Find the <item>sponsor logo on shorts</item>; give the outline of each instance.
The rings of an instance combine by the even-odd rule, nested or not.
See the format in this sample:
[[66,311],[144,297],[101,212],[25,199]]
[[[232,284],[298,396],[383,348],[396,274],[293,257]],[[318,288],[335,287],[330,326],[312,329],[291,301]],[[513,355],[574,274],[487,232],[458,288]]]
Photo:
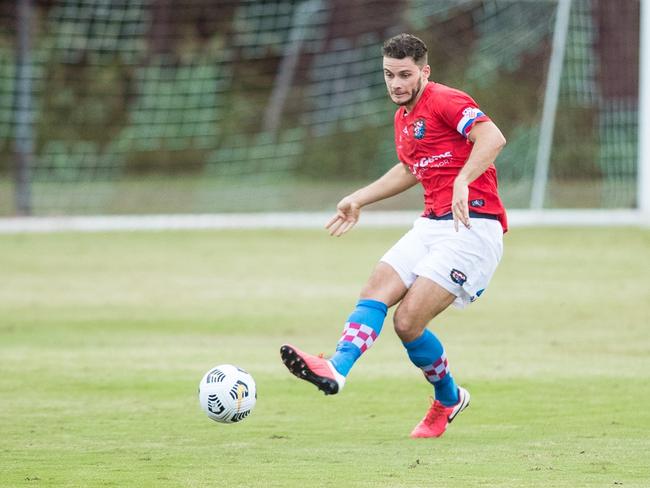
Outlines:
[[424,137],[426,130],[426,126],[424,118],[420,118],[415,121],[413,129],[414,137],[416,139],[421,139]]
[[473,302],[479,298],[484,291],[486,289],[480,289],[482,290],[478,290],[474,296],[470,297],[470,302]]
[[467,280],[467,276],[462,272],[456,269],[452,269],[450,273],[450,277],[452,281],[460,285],[462,287]]
[[470,201],[470,206],[473,207],[483,207],[485,204],[485,200],[483,199],[475,199]]

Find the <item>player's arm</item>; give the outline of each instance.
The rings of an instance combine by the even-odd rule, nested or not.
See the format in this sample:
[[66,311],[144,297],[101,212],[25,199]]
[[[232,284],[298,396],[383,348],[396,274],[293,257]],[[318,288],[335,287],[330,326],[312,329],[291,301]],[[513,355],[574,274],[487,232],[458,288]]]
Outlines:
[[458,230],[459,220],[465,227],[470,228],[468,200],[469,192],[469,184],[485,172],[494,161],[506,143],[504,136],[495,124],[490,121],[476,122],[467,138],[474,144],[469,157],[456,178],[453,186],[452,207],[455,229]]
[[358,220],[361,208],[372,203],[385,199],[398,194],[414,186],[418,181],[406,166],[401,163],[398,163],[377,180],[345,197],[338,204],[336,213],[325,226],[329,231],[331,236],[340,236],[352,228]]

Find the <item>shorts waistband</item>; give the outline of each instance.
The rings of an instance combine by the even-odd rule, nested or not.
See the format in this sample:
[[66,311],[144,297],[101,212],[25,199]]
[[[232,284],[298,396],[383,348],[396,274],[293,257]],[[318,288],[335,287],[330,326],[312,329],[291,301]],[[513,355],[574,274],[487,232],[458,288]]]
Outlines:
[[[488,214],[470,211],[469,214],[469,218],[478,218],[494,220],[499,220],[498,215]],[[424,215],[424,217],[433,220],[453,220],[453,215],[451,212],[440,216],[437,216],[433,212]]]

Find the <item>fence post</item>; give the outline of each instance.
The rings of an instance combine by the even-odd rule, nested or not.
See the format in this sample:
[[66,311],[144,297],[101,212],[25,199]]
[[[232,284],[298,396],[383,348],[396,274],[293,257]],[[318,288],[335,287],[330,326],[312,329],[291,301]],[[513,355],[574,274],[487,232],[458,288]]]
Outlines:
[[17,0],[17,27],[18,37],[16,57],[16,71],[15,138],[15,157],[14,188],[15,212],[19,215],[30,215],[32,211],[31,192],[31,166],[33,154],[33,130],[31,48],[30,36],[32,17],[32,7],[31,0]]
[[310,0],[297,6],[293,16],[292,24],[289,34],[289,39],[285,45],[283,55],[274,84],[270,99],[265,112],[263,123],[263,131],[273,133],[276,137],[280,124],[285,102],[289,95],[303,42],[310,24],[313,20],[314,15],[321,6],[321,0]]

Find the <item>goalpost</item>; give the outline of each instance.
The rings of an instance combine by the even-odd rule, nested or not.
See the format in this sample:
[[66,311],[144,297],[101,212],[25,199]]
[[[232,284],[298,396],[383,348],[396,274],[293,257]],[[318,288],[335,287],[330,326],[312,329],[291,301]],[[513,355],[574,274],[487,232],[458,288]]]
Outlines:
[[[333,0],[222,1],[217,10],[209,0],[155,1],[57,0],[45,3],[23,0],[0,4],[0,231],[180,228],[320,227],[342,194],[381,175],[396,160],[392,140],[392,106],[386,96],[379,63],[381,40],[400,31],[412,31],[428,43],[434,80],[467,90],[506,133],[508,144],[497,162],[502,194],[513,225],[650,225],[650,124],[643,116],[650,108],[650,0],[430,0],[337,2]],[[361,225],[410,225],[421,205],[421,197],[414,191],[364,212]]]
[[534,210],[543,209],[546,191],[557,108],[560,90],[560,85],[570,17],[571,0],[558,0],[552,46],[545,91],[535,169],[531,195],[530,208]]
[[639,80],[639,131],[638,186],[637,192],[638,198],[638,207],[644,225],[650,225],[650,120],[644,114],[650,113],[650,0],[641,0],[640,33]]

